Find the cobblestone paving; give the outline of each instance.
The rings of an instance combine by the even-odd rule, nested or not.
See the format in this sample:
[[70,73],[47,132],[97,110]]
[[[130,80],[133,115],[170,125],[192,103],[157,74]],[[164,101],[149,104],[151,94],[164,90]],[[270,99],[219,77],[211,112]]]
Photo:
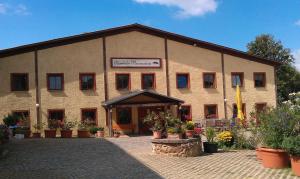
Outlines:
[[39,178],[112,178],[182,178],[186,179],[191,178],[205,179],[220,178],[224,179],[228,178],[233,179],[237,178],[246,179],[273,179],[288,178],[297,179],[291,173],[290,169],[278,170],[264,169],[256,159],[254,151],[247,151],[227,152],[188,158],[183,158],[158,156],[151,153],[150,137],[132,137],[128,138],[113,138],[105,140],[101,139],[36,139],[16,140],[5,146],[9,151],[8,155],[4,158],[0,159],[0,178],[10,179],[11,178],[28,178],[32,179]]

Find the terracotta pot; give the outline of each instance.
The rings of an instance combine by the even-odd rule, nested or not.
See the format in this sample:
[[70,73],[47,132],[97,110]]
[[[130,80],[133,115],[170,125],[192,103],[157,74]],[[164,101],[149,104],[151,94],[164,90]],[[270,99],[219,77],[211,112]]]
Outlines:
[[293,173],[297,176],[300,176],[300,156],[291,156],[291,164]]
[[104,138],[104,131],[97,131],[96,136],[96,137],[100,138]]
[[218,150],[218,145],[215,143],[203,142],[204,152],[207,153],[216,153]]
[[193,138],[194,134],[194,130],[186,130],[186,136],[189,138]]
[[182,133],[178,134],[174,134],[168,133],[168,138],[171,139],[182,139],[183,137],[182,138]]
[[153,139],[161,139],[162,137],[162,131],[153,131]]
[[72,130],[61,130],[61,138],[72,138]]
[[50,129],[48,130],[44,130],[45,136],[45,138],[55,138],[56,136],[56,129]]
[[32,138],[41,138],[41,133],[37,132],[36,132],[32,134]]
[[256,156],[257,160],[262,160],[260,148],[256,148],[255,151],[256,149]]
[[288,154],[284,150],[278,149],[264,148],[260,148],[260,152],[262,160],[262,163],[265,168],[275,168],[273,169],[285,168],[289,166],[289,158]]
[[89,138],[90,136],[90,132],[86,130],[79,130],[77,131],[78,133],[78,138]]

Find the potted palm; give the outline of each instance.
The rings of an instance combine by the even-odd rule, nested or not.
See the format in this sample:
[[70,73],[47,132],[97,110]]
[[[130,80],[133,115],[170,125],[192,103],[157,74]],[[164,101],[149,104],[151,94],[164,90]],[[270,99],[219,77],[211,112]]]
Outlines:
[[292,136],[284,139],[282,146],[284,150],[288,152],[290,155],[292,170],[295,175],[300,176],[300,136]]
[[63,126],[62,124],[61,131],[60,130],[61,134],[61,138],[72,138],[72,127],[73,129],[76,125],[76,122],[71,121],[67,121],[66,117],[64,120]]
[[217,143],[214,140],[215,136],[216,138],[216,133],[214,129],[210,127],[206,128],[205,134],[207,139],[207,142],[203,142],[204,152],[209,153],[216,153],[218,151],[218,147]]
[[82,122],[78,124],[78,128],[77,133],[79,138],[88,138],[90,137],[89,126],[86,121],[82,121]]
[[188,121],[185,126],[186,130],[186,135],[188,138],[192,138],[194,135],[194,123],[190,121]]
[[57,120],[53,119],[48,119],[48,128],[44,130],[45,136],[45,138],[55,138],[56,136],[56,131],[58,127],[58,123]]
[[101,138],[105,137],[104,136],[104,127],[98,127],[97,130],[96,137]]

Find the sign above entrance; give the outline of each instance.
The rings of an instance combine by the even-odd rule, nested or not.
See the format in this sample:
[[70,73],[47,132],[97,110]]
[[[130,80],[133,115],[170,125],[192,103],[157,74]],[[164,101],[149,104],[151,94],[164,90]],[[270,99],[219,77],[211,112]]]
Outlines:
[[114,68],[160,68],[161,66],[161,59],[159,58],[112,58],[111,61],[111,67]]

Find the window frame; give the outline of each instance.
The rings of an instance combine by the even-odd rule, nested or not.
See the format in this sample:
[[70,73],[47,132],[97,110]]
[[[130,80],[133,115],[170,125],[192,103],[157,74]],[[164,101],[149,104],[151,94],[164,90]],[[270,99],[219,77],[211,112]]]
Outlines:
[[[47,124],[49,128],[49,118],[50,120],[49,116],[50,118],[50,113],[53,112],[59,112],[57,111],[62,112],[63,112],[63,117],[61,121],[61,123],[64,123],[65,115],[65,109],[48,109],[47,112]],[[58,124],[57,122],[57,129],[60,125],[59,122]]]
[[190,113],[188,118],[187,121],[192,121],[192,106],[189,104],[184,104],[186,105],[181,105],[181,111],[182,109],[183,108],[187,108],[185,107],[189,108]]
[[[242,111],[244,115],[245,120],[247,116],[246,113],[246,103],[242,103]],[[234,106],[238,104],[234,103],[232,105],[232,117],[234,113],[233,112]]]
[[[218,114],[218,104],[204,104],[204,118],[207,119],[217,119],[219,115]],[[215,118],[207,118],[206,116],[208,115],[207,112],[206,108],[211,106],[215,106],[216,108],[216,114]]]
[[[115,86],[116,90],[121,91],[130,91],[131,89],[131,74],[129,73],[116,73],[115,76]],[[118,82],[118,78],[116,78],[120,75],[128,75],[128,87],[123,89],[119,89],[118,87],[118,83],[116,82]]]
[[[93,90],[91,91],[96,91],[96,74],[94,73],[79,73],[79,89],[82,91],[89,91]],[[84,76],[92,76],[93,80],[93,88],[87,89],[83,89],[82,86],[82,81],[83,83],[82,77]]]
[[259,103],[255,103],[255,112],[258,113],[257,108],[258,105],[264,105],[266,109],[267,107],[267,102],[257,102]]
[[95,124],[97,127],[98,123],[98,111],[96,107],[94,108],[81,108],[81,122],[84,122],[83,118],[84,120],[84,114],[83,116],[84,112],[91,112],[91,111],[95,112]]
[[[121,125],[132,125],[133,121],[132,114],[132,108],[130,107],[117,107],[116,110],[116,124]],[[126,124],[123,124],[119,122],[119,112],[121,109],[125,109],[129,110],[130,116],[130,123]]]
[[[29,74],[27,73],[11,73],[10,76],[11,88],[11,92],[20,92],[25,91],[23,92],[29,91]],[[13,76],[15,75],[19,75],[17,76],[24,75],[26,76],[26,86],[24,90],[20,90],[14,89],[15,84],[14,86],[13,83],[14,85],[13,80]]]
[[[203,84],[203,88],[208,89],[216,89],[217,87],[216,76],[216,72],[203,72],[202,78],[203,76],[203,82],[202,80]],[[213,87],[205,87],[205,75],[213,75],[214,79],[213,83]]]
[[[50,91],[64,91],[64,73],[47,73],[47,90]],[[61,78],[61,89],[50,89],[50,80],[48,79],[52,76],[60,76]]]
[[[180,90],[189,89],[190,89],[190,74],[189,73],[179,72],[181,73],[176,73],[176,88]],[[179,88],[178,85],[179,87],[178,82],[178,76],[180,76],[181,75],[187,75],[187,87],[183,88]]]
[[232,88],[236,88],[237,87],[233,85],[233,75],[241,75],[241,86],[239,87],[244,87],[245,83],[244,85],[244,72],[231,72],[231,84]]
[[148,89],[144,87],[144,76],[148,75],[152,75],[153,77],[153,84],[151,88],[147,88],[150,89],[151,89],[155,90],[156,88],[156,77],[155,73],[141,73],[141,89]]
[[[254,72],[253,75],[253,80],[255,89],[256,88],[265,88],[266,86],[266,72]],[[263,86],[256,86],[255,80],[255,76],[257,75],[263,75]]]

